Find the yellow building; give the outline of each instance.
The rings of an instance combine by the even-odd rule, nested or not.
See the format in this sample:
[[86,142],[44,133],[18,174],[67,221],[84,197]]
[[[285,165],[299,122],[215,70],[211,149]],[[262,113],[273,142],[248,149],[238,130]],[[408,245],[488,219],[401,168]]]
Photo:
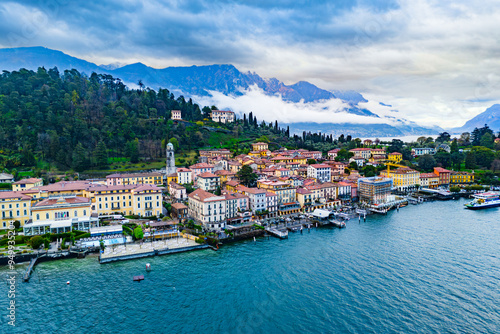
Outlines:
[[92,227],[99,226],[98,218],[91,215],[91,201],[89,198],[73,196],[59,197],[52,197],[41,201],[33,206],[31,212],[32,222],[24,225],[24,234],[29,236],[43,234],[48,232],[53,233],[60,233],[69,232],[73,230],[79,230],[81,231],[88,230]]
[[93,205],[93,209],[99,216],[112,214],[116,212],[126,215],[138,215],[143,217],[158,216],[162,213],[162,190],[154,185],[118,185],[116,186],[108,186],[96,189],[94,195],[95,200]]
[[178,175],[177,173],[174,173],[167,175],[166,180],[166,184],[168,185],[172,182],[179,183],[178,180]]
[[452,172],[451,175],[450,179],[450,183],[453,185],[462,184],[470,184],[474,182],[474,175],[473,173],[463,172]]
[[21,227],[22,226],[27,223],[30,218],[31,206],[31,197],[18,192],[10,191],[5,192],[0,192],[0,229],[8,229],[11,223],[17,220],[21,223]]
[[403,157],[401,153],[397,152],[393,152],[388,154],[388,160],[392,162],[397,163],[401,162],[403,159]]
[[31,189],[31,188],[36,187],[43,186],[43,181],[42,179],[34,178],[29,178],[27,179],[23,179],[19,181],[13,183],[13,191],[19,191]]
[[159,185],[163,183],[163,179],[161,173],[136,173],[132,174],[113,174],[106,176],[106,181],[107,185],[119,185],[140,184],[150,184]]
[[275,164],[283,163],[287,164],[291,163],[306,164],[307,162],[307,158],[305,157],[297,157],[299,156],[294,157],[288,156],[279,155],[275,157],[270,160]]
[[277,195],[278,202],[278,206],[287,203],[296,202],[296,189],[289,184],[285,182],[279,181],[258,181],[257,188],[264,189]]
[[414,187],[418,184],[420,184],[420,173],[417,171],[407,167],[405,168],[399,168],[395,170],[391,170],[388,174],[388,170],[385,170],[380,173],[380,176],[393,179],[393,186],[399,190],[408,190]]

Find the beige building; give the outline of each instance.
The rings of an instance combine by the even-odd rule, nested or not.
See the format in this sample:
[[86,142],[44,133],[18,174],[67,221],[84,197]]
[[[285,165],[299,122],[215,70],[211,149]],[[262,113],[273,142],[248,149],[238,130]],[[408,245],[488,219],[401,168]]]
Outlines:
[[259,151],[257,152],[263,151],[267,151],[268,149],[268,144],[263,142],[252,143],[252,151]]
[[28,190],[32,188],[37,187],[43,186],[43,181],[42,179],[34,178],[29,178],[27,179],[23,179],[19,181],[13,183],[13,191],[19,191]]
[[99,226],[98,217],[91,217],[91,200],[88,198],[73,196],[68,196],[64,197],[52,197],[41,201],[33,206],[31,212],[32,222],[24,225],[24,235],[36,235],[48,233],[60,233],[69,232],[73,230],[90,230],[90,228]]

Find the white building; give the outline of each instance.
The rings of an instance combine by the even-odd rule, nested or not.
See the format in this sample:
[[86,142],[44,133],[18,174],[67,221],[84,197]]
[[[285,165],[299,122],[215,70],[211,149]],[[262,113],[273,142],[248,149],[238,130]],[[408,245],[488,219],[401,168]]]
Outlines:
[[179,201],[183,201],[187,199],[187,197],[186,188],[174,182],[170,182],[169,186],[168,184],[170,194],[175,200]]
[[188,204],[189,202],[188,214],[196,220],[202,223],[207,229],[220,231],[225,228],[226,216],[226,201],[225,196],[218,196],[200,189],[198,189],[188,195]]
[[177,168],[178,185],[179,184],[187,184],[192,182],[192,172],[190,169],[186,168]]
[[432,155],[433,155],[436,153],[436,149],[434,148],[413,148],[412,151],[412,155],[415,156],[419,156],[427,154]]
[[197,187],[206,191],[215,191],[219,186],[220,188],[220,177],[214,174],[209,172],[205,172],[205,173],[198,175],[197,179],[196,180]]
[[182,120],[181,111],[182,110],[172,110],[171,113],[171,119],[174,120]]
[[278,210],[278,197],[276,194],[269,191],[266,191],[266,204],[268,212],[271,217],[276,215]]
[[307,175],[308,177],[316,179],[319,182],[330,182],[331,180],[331,166],[324,164],[312,164],[308,166]]
[[266,190],[257,188],[254,188],[242,187],[244,194],[248,196],[249,198],[250,208],[254,213],[257,211],[263,211],[267,209],[267,207]]
[[227,123],[231,123],[235,121],[235,116],[234,112],[230,111],[229,111],[212,110],[211,115],[212,121],[216,122]]

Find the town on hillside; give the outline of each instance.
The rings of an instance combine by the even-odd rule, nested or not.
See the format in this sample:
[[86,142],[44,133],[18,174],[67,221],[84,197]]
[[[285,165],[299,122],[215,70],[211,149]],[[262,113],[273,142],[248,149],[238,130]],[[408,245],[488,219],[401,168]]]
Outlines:
[[[376,213],[385,213],[389,210],[431,198],[444,199],[490,188],[476,184],[479,176],[480,183],[498,186],[498,177],[494,174],[500,167],[497,148],[500,144],[500,138],[495,138],[488,126],[473,132],[473,138],[452,138],[444,132],[437,139],[422,137],[415,143],[406,144],[396,139],[388,143],[367,139],[363,141],[342,136],[335,140],[336,148],[325,151],[285,147],[272,143],[264,136],[251,143],[251,149],[243,151],[226,148],[201,149],[197,151],[197,162],[183,166],[176,162],[176,142],[172,141],[165,145],[166,167],[155,171],[136,173],[112,173],[103,178],[80,180],[65,180],[47,184],[40,178],[32,177],[16,180],[12,174],[0,173],[0,184],[10,187],[0,191],[0,230],[4,236],[0,239],[0,247],[7,248],[7,231],[16,230],[15,244],[17,253],[28,253],[34,250],[52,252],[67,250],[101,249],[100,261],[110,261],[135,255],[149,254],[140,245],[138,250],[122,250],[126,256],[115,252],[117,246],[149,240],[164,240],[162,252],[171,252],[172,248],[192,248],[199,244],[217,245],[223,240],[231,240],[259,236],[265,231],[280,237],[286,237],[288,229],[295,229],[315,223],[333,223],[340,227],[346,225],[335,220]],[[237,122],[234,112],[212,109],[209,115],[214,123],[229,124]],[[309,138],[333,142],[331,136],[303,133],[304,141]],[[173,237],[185,239],[183,246],[168,244],[165,240]],[[172,109],[172,120],[182,122],[182,112]],[[313,219],[294,226],[293,219]],[[257,123],[250,114],[249,121],[242,123]]]

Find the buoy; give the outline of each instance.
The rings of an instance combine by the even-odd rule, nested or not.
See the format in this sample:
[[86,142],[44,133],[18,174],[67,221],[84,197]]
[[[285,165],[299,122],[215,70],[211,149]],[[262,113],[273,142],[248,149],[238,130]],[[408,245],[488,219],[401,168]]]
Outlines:
[[256,239],[254,235],[253,240],[254,238],[254,242],[256,242]]
[[146,270],[149,271],[151,270],[151,266],[150,263],[147,263],[146,266]]
[[69,285],[70,283],[70,281],[67,281],[66,284]]

